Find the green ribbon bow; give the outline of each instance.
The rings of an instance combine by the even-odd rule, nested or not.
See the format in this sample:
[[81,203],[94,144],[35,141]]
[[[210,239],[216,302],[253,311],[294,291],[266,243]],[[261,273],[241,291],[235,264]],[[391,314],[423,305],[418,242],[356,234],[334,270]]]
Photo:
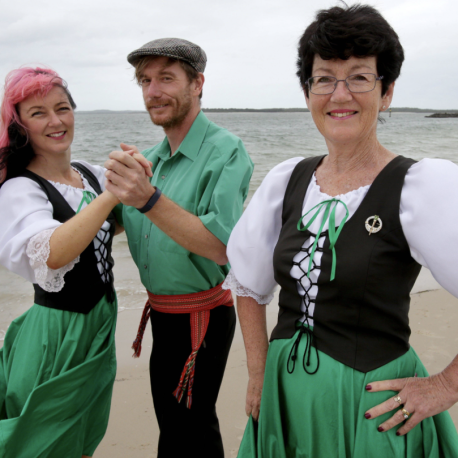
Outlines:
[[76,214],[80,212],[81,209],[84,202],[85,202],[89,205],[96,197],[92,192],[83,190],[83,196],[78,208],[76,212]]
[[[348,218],[349,214],[348,208],[344,202],[338,199],[332,199],[323,201],[315,206],[302,216],[298,222],[297,227],[298,231],[304,231],[308,229],[318,216],[322,209],[324,209],[324,213],[319,231],[316,235],[310,256],[309,264],[307,273],[307,277],[309,278],[313,260],[320,235],[327,220],[329,219],[329,227],[328,231],[330,243],[329,247],[332,251],[332,265],[330,281],[333,281],[335,277],[336,265],[336,256],[335,245],[345,223]],[[336,231],[335,224],[335,214],[337,206],[339,203],[345,206],[346,212],[345,216]],[[317,207],[319,207],[305,226],[301,227],[304,218]],[[335,204],[331,211],[332,204],[335,203]]]

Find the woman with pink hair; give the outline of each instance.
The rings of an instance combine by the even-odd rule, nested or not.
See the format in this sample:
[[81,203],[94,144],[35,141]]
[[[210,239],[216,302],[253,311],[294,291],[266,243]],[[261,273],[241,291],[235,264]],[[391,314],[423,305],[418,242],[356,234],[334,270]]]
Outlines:
[[7,74],[1,110],[0,134],[0,264],[32,282],[35,290],[35,303],[28,311],[11,323],[0,351],[0,456],[7,458],[55,457],[76,458],[91,456],[106,432],[116,367],[114,335],[117,313],[117,303],[113,285],[111,246],[116,226],[113,208],[119,203],[118,199],[104,188],[104,168],[81,161],[71,163],[71,145],[74,133],[74,110],[76,106],[63,80],[52,70],[45,68],[20,68]]

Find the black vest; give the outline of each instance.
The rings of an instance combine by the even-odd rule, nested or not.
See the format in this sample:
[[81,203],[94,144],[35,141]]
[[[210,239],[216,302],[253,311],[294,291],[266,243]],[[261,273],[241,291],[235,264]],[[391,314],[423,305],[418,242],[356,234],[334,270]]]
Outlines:
[[[48,292],[41,288],[38,284],[34,284],[36,304],[56,309],[87,314],[92,310],[105,294],[111,303],[114,299],[113,278],[112,269],[114,262],[111,253],[112,242],[115,230],[115,216],[111,212],[107,220],[110,224],[110,241],[101,244],[99,249],[107,252],[106,260],[109,266],[105,273],[108,281],[104,283],[98,269],[96,256],[93,242],[80,254],[80,260],[70,271],[65,274],[65,284],[60,292]],[[53,207],[53,216],[55,220],[64,223],[75,215],[74,211],[56,188],[46,180],[33,172],[26,170],[20,176],[26,177],[36,182],[46,194]],[[73,167],[80,171],[98,195],[102,193],[100,186],[96,178],[86,167],[79,163],[72,163]]]
[[[332,258],[327,230],[320,235],[326,237],[322,250],[321,269],[317,282],[318,292],[315,302],[313,335],[315,347],[340,362],[362,372],[371,371],[395,359],[408,351],[410,331],[408,316],[410,304],[410,293],[421,267],[412,257],[402,229],[399,214],[401,192],[407,170],[415,161],[398,155],[377,176],[359,207],[350,219],[345,224],[336,244],[337,266],[335,279],[330,281]],[[308,231],[298,231],[297,224],[302,215],[302,209],[305,195],[314,171],[324,156],[304,159],[295,167],[286,190],[283,206],[283,225],[274,253],[275,278],[281,289],[279,300],[280,311],[277,325],[272,332],[271,339],[291,338],[295,333],[297,320],[302,318],[301,304],[304,299],[298,294],[297,281],[290,276],[294,256],[300,251],[306,239],[315,235]],[[379,215],[383,225],[380,231],[370,235],[365,226],[366,218]]]

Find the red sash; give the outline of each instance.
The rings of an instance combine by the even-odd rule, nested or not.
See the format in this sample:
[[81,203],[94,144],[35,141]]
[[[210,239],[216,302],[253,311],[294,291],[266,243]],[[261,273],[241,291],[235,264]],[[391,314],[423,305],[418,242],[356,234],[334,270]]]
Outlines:
[[192,389],[194,381],[195,368],[195,364],[197,353],[203,342],[208,327],[210,316],[210,310],[221,305],[229,306],[233,306],[232,294],[230,290],[222,290],[222,283],[208,290],[196,293],[177,295],[156,295],[148,291],[148,300],[145,306],[140,323],[136,339],[133,343],[134,354],[133,357],[139,357],[141,353],[141,344],[146,325],[150,316],[150,309],[160,312],[166,313],[179,314],[190,313],[191,335],[192,351],[186,362],[177,388],[173,393],[179,403],[182,399],[186,390],[187,392],[186,406],[191,409],[192,399]]

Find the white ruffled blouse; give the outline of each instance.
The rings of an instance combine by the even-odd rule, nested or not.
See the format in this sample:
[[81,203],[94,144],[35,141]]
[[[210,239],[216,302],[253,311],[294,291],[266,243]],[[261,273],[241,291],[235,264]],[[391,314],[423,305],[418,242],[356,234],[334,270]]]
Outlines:
[[[64,277],[79,261],[79,256],[64,267],[54,270],[49,268],[46,263],[49,256],[49,241],[54,231],[62,224],[53,218],[53,208],[46,195],[36,182],[24,177],[9,179],[0,189],[0,264],[31,282],[36,283],[48,292],[59,292],[65,284]],[[81,203],[80,211],[87,206],[87,201],[83,201],[83,191],[90,192],[94,198],[98,195],[81,173],[84,189],[76,188],[68,185],[49,181],[61,194],[76,213]],[[101,244],[100,239],[106,243],[109,239],[110,223],[105,222],[93,242],[98,262],[98,269],[104,282],[105,269],[101,263],[106,263],[99,250]],[[92,165],[84,161],[77,161],[89,169],[96,177],[103,191],[105,188],[105,169],[99,166]]]
[[[449,161],[438,159],[424,159],[409,167],[401,193],[400,212],[401,224],[413,258],[420,264],[430,270],[438,283],[458,298],[458,166]],[[271,170],[254,195],[250,203],[232,232],[227,249],[231,270],[223,286],[229,288],[239,296],[252,297],[260,304],[268,304],[272,299],[276,286],[273,267],[273,252],[281,231],[283,198],[293,169],[303,158],[299,157],[285,161]],[[309,256],[304,257],[304,251],[299,252],[294,259],[301,266],[293,265],[290,275],[298,281],[298,291],[303,297],[307,289],[309,300],[308,316],[313,317],[314,302],[319,288],[315,284],[319,276],[322,252],[316,250],[313,259],[317,268],[310,271],[310,280],[302,274],[308,270]],[[321,191],[314,174],[303,201],[303,215],[319,203],[332,198]],[[368,192],[370,185],[333,197],[346,203],[351,218]],[[339,203],[336,207],[335,223],[337,228],[345,215],[345,207]],[[312,233],[318,234],[322,220],[322,211],[309,228]],[[305,242],[302,248],[306,249],[315,241],[313,236]],[[320,237],[317,245],[322,246],[326,237]],[[322,231],[329,229],[327,220]],[[338,276],[338,245],[337,241],[337,272]]]

